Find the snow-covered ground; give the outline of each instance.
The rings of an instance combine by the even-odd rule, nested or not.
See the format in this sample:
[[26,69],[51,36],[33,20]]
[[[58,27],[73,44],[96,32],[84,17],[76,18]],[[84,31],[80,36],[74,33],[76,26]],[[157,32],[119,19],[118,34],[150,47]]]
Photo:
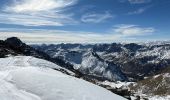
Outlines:
[[52,63],[39,59],[31,57],[17,56],[18,57],[1,58],[0,61],[0,100],[122,100],[126,99],[122,97],[112,93],[109,91],[105,89],[80,79],[70,76],[64,74],[58,71],[51,69],[52,68],[62,68]]

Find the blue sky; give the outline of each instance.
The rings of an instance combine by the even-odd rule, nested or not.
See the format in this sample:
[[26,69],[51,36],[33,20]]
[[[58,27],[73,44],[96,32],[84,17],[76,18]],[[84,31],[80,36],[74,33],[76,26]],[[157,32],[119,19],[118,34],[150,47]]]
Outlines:
[[19,37],[24,41],[28,43],[76,43],[90,43],[123,42],[150,41],[161,40],[169,40],[170,36],[170,0],[0,0],[0,39],[4,39],[8,37],[15,36]]

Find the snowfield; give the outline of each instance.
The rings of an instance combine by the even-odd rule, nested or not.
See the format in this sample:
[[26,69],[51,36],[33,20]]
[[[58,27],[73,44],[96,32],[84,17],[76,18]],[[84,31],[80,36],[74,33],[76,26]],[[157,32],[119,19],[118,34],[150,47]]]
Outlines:
[[[126,99],[122,97],[112,93],[109,91],[105,89],[80,79],[70,76],[64,74],[58,71],[51,69],[54,68],[60,69],[61,67],[47,61],[31,57],[21,56],[16,56],[18,57],[0,58],[0,100],[124,100]],[[67,71],[70,73],[75,74],[69,71]]]

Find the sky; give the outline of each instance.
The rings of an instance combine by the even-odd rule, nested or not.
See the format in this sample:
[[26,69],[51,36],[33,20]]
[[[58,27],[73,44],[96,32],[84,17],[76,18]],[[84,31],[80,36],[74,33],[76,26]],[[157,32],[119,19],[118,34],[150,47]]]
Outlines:
[[22,40],[27,43],[101,43],[124,42],[135,42],[156,41],[169,40],[170,36],[170,0],[0,0],[0,39],[3,40],[9,37],[18,37]]

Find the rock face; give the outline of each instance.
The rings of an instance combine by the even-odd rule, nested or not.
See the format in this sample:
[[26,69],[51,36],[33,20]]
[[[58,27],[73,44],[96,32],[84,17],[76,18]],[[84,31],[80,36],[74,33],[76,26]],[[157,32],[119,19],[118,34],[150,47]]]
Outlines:
[[[107,77],[109,80],[112,75],[113,74],[105,74],[108,73],[113,73],[116,71],[112,69],[115,69],[120,70],[119,73],[124,73],[120,75],[128,77],[128,80],[133,81],[141,80],[145,77],[153,74],[160,70],[165,68],[170,65],[170,43],[168,42],[153,42],[151,43],[133,43],[125,44],[121,43],[103,44],[86,45],[78,44],[68,44],[48,45],[33,45],[33,47],[37,49],[45,52],[51,56],[53,58],[59,57],[65,61],[70,63],[74,65],[74,68],[84,73],[91,75],[95,75],[104,77],[108,76]],[[123,77],[121,78],[124,79]]]
[[9,44],[4,41],[0,40],[0,58],[2,58],[10,54],[13,55],[17,55],[17,53],[13,50],[11,48]]
[[4,41],[14,47],[21,47],[26,44],[22,43],[22,41],[16,37],[10,37],[12,38],[8,38]]
[[5,53],[0,52],[2,53],[0,54],[5,56],[8,55],[24,55],[28,56],[30,55],[34,56],[38,58],[42,58],[47,59],[48,57],[48,55],[44,54],[46,53],[40,52],[22,42],[21,40],[15,37],[11,37],[13,38],[9,38],[4,41],[1,41],[0,44],[0,49],[3,51],[8,51]]

